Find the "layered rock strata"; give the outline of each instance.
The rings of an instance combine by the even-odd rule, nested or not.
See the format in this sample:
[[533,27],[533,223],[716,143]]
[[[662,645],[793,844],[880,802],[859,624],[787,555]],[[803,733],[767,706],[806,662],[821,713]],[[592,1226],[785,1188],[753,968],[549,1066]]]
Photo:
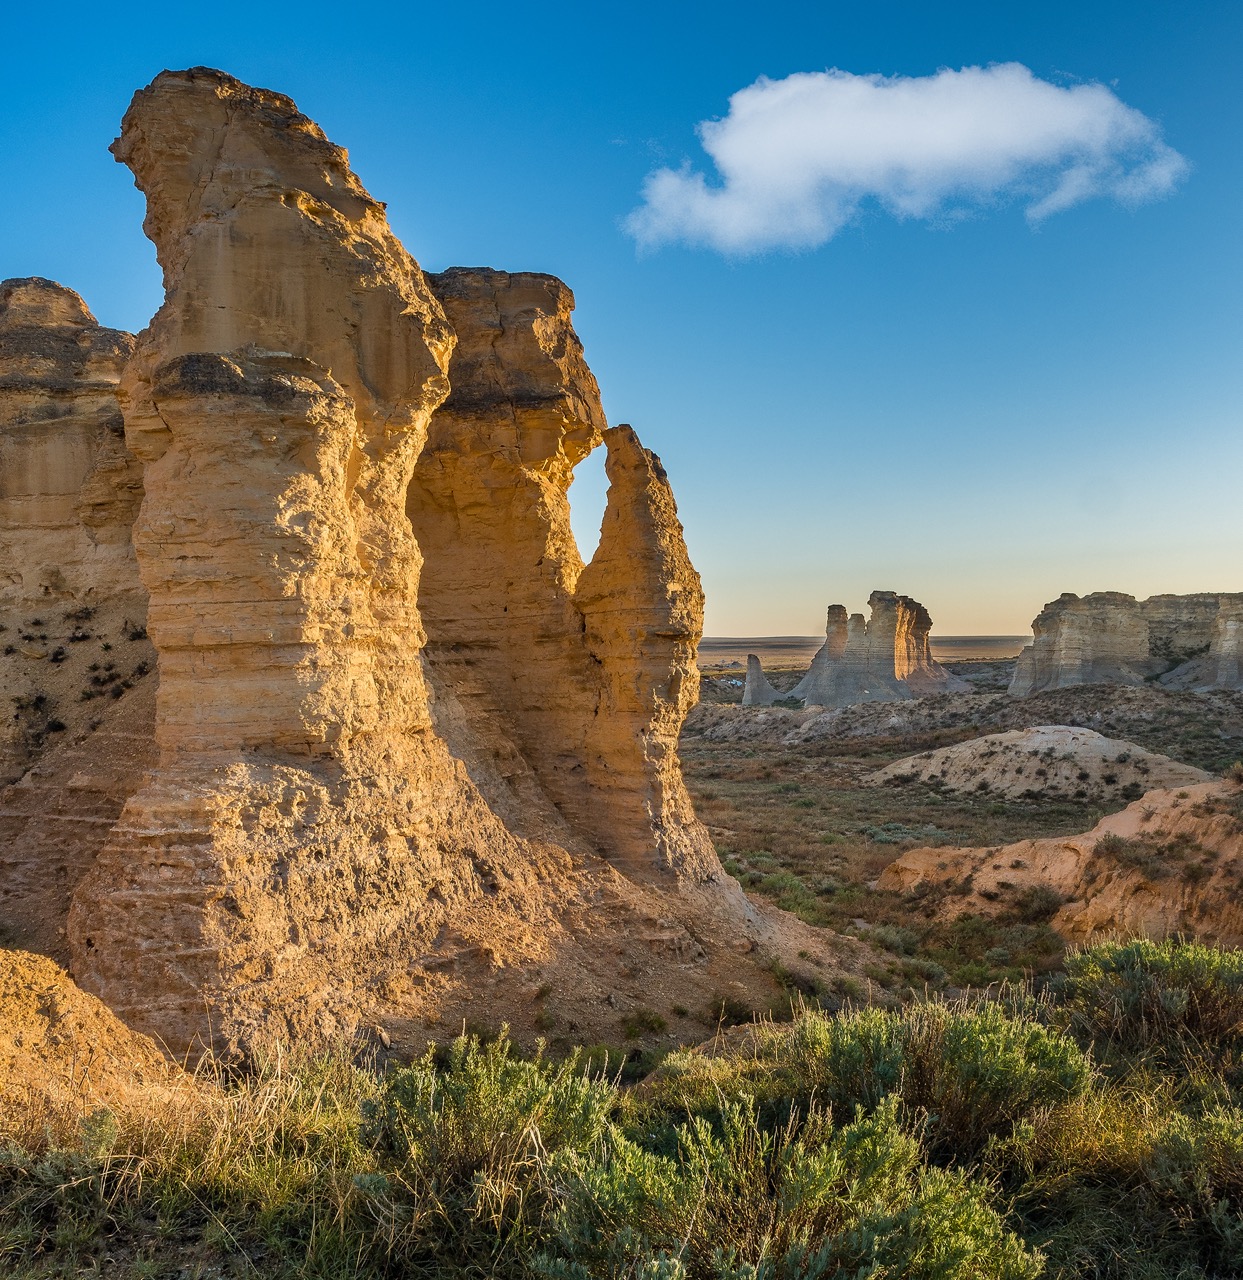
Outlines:
[[[450,367],[451,395],[436,412],[408,494],[407,511],[426,561],[419,595],[432,666],[491,745],[494,769],[507,778],[512,799],[499,799],[514,830],[580,844],[642,874],[670,871],[696,881],[720,876],[718,862],[686,796],[675,749],[682,721],[697,695],[696,647],[702,628],[702,589],[690,563],[665,472],[628,426],[608,429],[596,384],[570,320],[575,300],[567,287],[552,276],[459,268],[428,278],[459,338]],[[568,494],[575,466],[603,442],[607,450],[608,496],[599,548],[585,569],[571,530]]]
[[1033,622],[1033,644],[1022,651],[1009,692],[1017,696],[1093,683],[1136,685],[1152,680],[1182,689],[1243,688],[1243,593],[1154,596],[1142,601],[1120,592],[1097,592],[1081,598],[1069,592],[1047,605]]
[[[75,975],[132,1024],[176,1046],[252,1047],[268,1039],[321,1038],[352,1029],[379,1004],[406,1012],[468,952],[491,971],[551,955],[565,911],[603,893],[652,926],[691,968],[712,963],[687,926],[658,916],[619,881],[580,882],[594,850],[676,892],[693,885],[742,954],[781,930],[750,913],[694,817],[678,768],[675,739],[694,694],[702,599],[662,467],[626,426],[608,430],[569,320],[569,292],[551,278],[451,272],[435,281],[462,332],[452,371],[462,391],[443,406],[454,336],[435,294],[344,157],[287,98],[199,69],[163,75],[135,97],[114,150],[148,198],[147,227],[165,274],[165,301],[126,368],[122,395],[127,443],[144,468],[145,497],[133,534],[161,670],[155,732],[160,757],[76,894],[67,927]],[[570,538],[565,494],[574,462],[603,438],[608,450],[609,498],[598,552],[584,569]],[[429,558],[423,586],[435,641],[425,675],[417,595],[422,557],[411,522]],[[413,476],[430,425],[430,450]]]
[[122,370],[134,347],[131,335],[99,325],[79,295],[47,279],[34,278],[0,281],[0,611],[28,605],[64,606],[65,602],[91,603],[125,594],[141,595],[129,529],[142,495],[140,467],[126,449],[118,393]]
[[870,619],[865,620],[862,614],[849,615],[843,605],[831,605],[827,611],[825,643],[814,657],[805,677],[794,687],[789,696],[802,699],[805,706],[836,708],[872,701],[898,701],[940,692],[961,691],[968,687],[932,658],[929,639],[932,621],[926,608],[911,598],[889,591],[874,591],[869,598]]
[[[153,658],[149,652],[133,656],[128,636],[142,637],[147,608],[129,532],[142,492],[141,467],[126,448],[118,399],[120,378],[135,341],[129,334],[99,326],[79,295],[49,280],[31,277],[0,282],[0,682],[5,713],[0,719],[0,787],[19,780],[47,751],[105,718],[95,698],[111,693],[111,675],[130,681],[135,667]],[[0,791],[0,833],[7,837],[8,815],[14,808]],[[13,851],[10,839],[0,839],[0,863]],[[62,836],[74,828],[62,823]]]
[[148,629],[159,653],[158,767],[128,803],[96,865],[78,890],[68,924],[75,975],[132,1024],[179,1046],[330,1034],[348,1028],[362,995],[431,947],[453,907],[532,877],[543,856],[505,831],[432,729],[419,653],[423,636],[415,600],[420,555],[404,516],[406,490],[431,412],[444,396],[452,336],[433,294],[336,147],[283,96],[255,89],[214,71],[167,72],[134,98],[115,149],[148,198],[147,226],[165,274],[166,299],[125,372],[126,439],[144,467],[145,499],[133,533],[143,580],[152,595]]

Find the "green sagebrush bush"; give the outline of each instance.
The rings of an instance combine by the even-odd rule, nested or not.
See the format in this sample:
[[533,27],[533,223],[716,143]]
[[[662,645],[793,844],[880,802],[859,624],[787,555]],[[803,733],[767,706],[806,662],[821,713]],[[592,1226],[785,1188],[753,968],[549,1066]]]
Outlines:
[[1088,1087],[1092,1075],[1089,1059],[1073,1041],[1029,1017],[1014,1017],[995,1004],[950,1006],[930,1001],[898,1011],[869,1008],[832,1017],[807,1012],[790,1027],[757,1030],[751,1051],[723,1061],[689,1053],[673,1054],[659,1071],[647,1099],[670,1115],[685,1112],[711,1116],[721,1100],[741,1091],[757,1098],[774,1120],[818,1099],[843,1123],[859,1106],[869,1111],[891,1096],[899,1100],[906,1121],[921,1124],[931,1150],[970,1159],[990,1137],[1007,1133],[1014,1122],[1035,1108],[1074,1097]]
[[816,1110],[776,1131],[763,1127],[754,1108],[740,1101],[723,1104],[716,1125],[697,1117],[679,1128],[673,1155],[655,1153],[616,1130],[601,1161],[585,1161],[568,1151],[554,1165],[564,1199],[556,1215],[558,1251],[541,1259],[542,1274],[561,1280],[615,1280],[640,1276],[744,1280],[884,1276],[953,1280],[1016,1280],[1040,1275],[1042,1258],[1023,1246],[988,1201],[988,1189],[960,1173],[925,1167],[918,1142],[898,1125],[896,1097],[836,1128],[828,1112]]
[[487,1045],[467,1037],[383,1074],[357,1068],[345,1054],[261,1063],[256,1073],[56,1127],[0,1107],[0,1275],[26,1280],[79,1276],[107,1255],[117,1276],[176,1276],[189,1259],[205,1274],[262,1274],[266,1280],[495,1277],[499,1280],[773,1280],[1022,1277],[1210,1280],[1243,1274],[1243,1094],[1234,1068],[1243,955],[1188,944],[1110,944],[1073,955],[1065,982],[1039,998],[1015,988],[1003,1002],[928,1002],[736,1028],[707,1050],[678,1052],[635,1088],[624,1088],[581,1056],[525,1058],[504,1038]]
[[1132,1052],[1146,1051],[1164,1059],[1204,1058],[1237,1071],[1243,1047],[1243,951],[1189,942],[1136,940],[1103,944],[1068,954],[1062,1001],[1068,1026],[1096,1044]]

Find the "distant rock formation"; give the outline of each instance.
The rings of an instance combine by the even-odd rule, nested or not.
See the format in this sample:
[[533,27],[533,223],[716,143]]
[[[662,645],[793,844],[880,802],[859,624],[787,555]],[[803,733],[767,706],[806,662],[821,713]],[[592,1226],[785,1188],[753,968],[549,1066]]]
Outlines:
[[748,654],[746,673],[742,702],[742,706],[769,706],[783,696],[765,677],[759,657],[754,654]]
[[[894,701],[968,689],[966,683],[955,677],[931,657],[929,638],[932,621],[926,608],[912,598],[889,591],[874,591],[869,598],[870,619],[866,621],[861,613],[848,616],[844,605],[830,605],[827,612],[825,645],[815,654],[806,676],[790,691],[789,697],[802,699],[805,707],[816,706],[836,708],[872,701]],[[745,705],[772,705],[765,688],[771,689],[755,661],[755,677],[748,658],[748,686],[757,690],[753,701]]]
[[1020,653],[1009,693],[1020,698],[1035,693],[1091,683],[1137,685],[1152,680],[1178,689],[1243,688],[1243,593],[1154,596],[1142,601],[1120,592],[1097,592],[1081,598],[1069,592],[1047,605],[1033,622],[1034,642]]
[[142,595],[129,529],[142,496],[141,468],[125,448],[123,423],[117,399],[121,372],[135,344],[131,335],[99,326],[79,295],[51,281],[37,277],[0,281],[0,605],[85,603],[122,594]]

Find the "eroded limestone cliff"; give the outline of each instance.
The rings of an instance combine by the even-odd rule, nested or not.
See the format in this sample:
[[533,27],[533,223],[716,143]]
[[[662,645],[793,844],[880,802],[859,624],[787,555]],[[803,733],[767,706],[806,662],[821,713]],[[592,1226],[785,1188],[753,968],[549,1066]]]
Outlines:
[[769,706],[776,702],[782,695],[768,680],[764,674],[760,658],[754,654],[748,654],[744,689],[741,702],[742,706]]
[[1069,592],[1047,605],[1033,622],[1034,643],[1021,652],[1009,691],[1020,698],[1043,691],[1095,683],[1137,685],[1152,680],[1180,689],[1240,688],[1243,657],[1243,593],[1154,596],[1142,601],[1120,592],[1096,592],[1081,598]]
[[55,607],[141,592],[130,540],[130,525],[142,495],[141,470],[125,448],[123,423],[117,400],[121,372],[134,346],[131,335],[99,325],[78,294],[47,279],[34,278],[0,281],[0,608],[31,604]]
[[[528,975],[546,974],[553,990],[540,1014],[581,1035],[667,981],[704,1008],[723,979],[747,989],[772,985],[767,956],[794,968],[838,949],[795,922],[752,907],[722,869],[682,785],[675,740],[695,693],[702,597],[663,469],[627,426],[608,429],[570,321],[570,291],[550,277],[460,270],[427,281],[335,146],[285,98],[204,68],[164,74],[135,97],[113,150],[145,192],[166,298],[125,369],[121,396],[128,446],[143,468],[145,496],[132,533],[160,666],[155,735],[159,756],[75,893],[67,930],[75,976],[132,1024],[181,1051],[202,1044],[246,1050],[268,1040],[326,1038],[379,1018],[411,1047],[443,1016],[529,1022]],[[575,461],[604,441],[610,490],[598,552],[584,568],[569,532],[566,494]],[[425,656],[420,591],[433,637]]]
[[[433,670],[457,698],[479,737],[489,740],[492,772],[507,781],[497,800],[513,829],[603,853],[637,874],[669,871],[698,880],[720,877],[719,864],[686,796],[676,756],[677,732],[698,691],[695,650],[702,628],[702,590],[688,557],[664,469],[627,426],[608,429],[596,384],[571,323],[574,297],[562,282],[545,275],[458,268],[429,278],[459,339],[450,367],[451,394],[435,415],[409,491],[407,511],[426,560],[420,594]],[[575,466],[604,442],[610,486],[600,546],[585,570],[571,530],[568,494]]]
[[158,769],[129,801],[95,868],[79,888],[69,923],[75,975],[134,1025],[178,1044],[329,1033],[350,1023],[361,991],[381,986],[432,944],[452,907],[532,875],[541,855],[506,832],[432,729],[419,655],[423,635],[415,603],[419,552],[404,516],[406,490],[431,412],[444,396],[451,333],[420,272],[347,166],[345,155],[286,99],[206,70],[163,74],[130,105],[116,149],[149,199],[147,225],[165,273],[166,299],[125,371],[126,439],[144,467],[145,499],[133,532],[142,576],[151,596],[148,630],[159,652]]

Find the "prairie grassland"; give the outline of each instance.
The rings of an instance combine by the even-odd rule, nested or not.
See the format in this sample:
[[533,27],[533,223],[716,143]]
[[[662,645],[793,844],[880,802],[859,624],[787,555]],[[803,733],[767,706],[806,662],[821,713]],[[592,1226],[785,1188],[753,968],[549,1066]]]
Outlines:
[[580,1056],[520,1058],[508,1040],[461,1039],[414,1062],[374,1072],[342,1052],[321,1058],[272,1059],[247,1076],[211,1076],[172,1100],[135,1102],[117,1113],[27,1115],[14,1103],[0,1113],[0,1273],[17,1280],[94,1275],[121,1277],[452,1277],[731,1280],[911,1277],[915,1280],[1025,1280],[1039,1276],[1206,1280],[1243,1271],[1243,953],[1179,944],[1109,944],[1068,957],[1065,977],[1040,995],[1019,983],[992,1000],[922,1000],[895,1009],[802,1010],[792,1022],[738,1027],[705,1049],[677,1051],[641,1084],[627,1088]]
[[[1203,768],[1219,770],[1243,754],[1243,695],[1183,695],[1161,689],[1088,686],[1018,701],[996,691],[1007,685],[1013,662],[961,663],[954,669],[974,683],[976,694],[948,695],[895,706],[918,727],[896,734],[885,726],[895,703],[853,708],[837,733],[783,744],[781,726],[768,736],[706,737],[693,714],[679,746],[685,773],[699,815],[708,827],[726,866],[752,892],[762,893],[809,922],[857,935],[869,942],[877,955],[867,974],[872,996],[980,986],[1058,970],[1064,945],[1047,924],[1060,903],[1050,894],[1028,893],[995,918],[965,913],[945,924],[941,889],[921,900],[871,887],[882,869],[908,848],[927,846],[998,846],[1025,839],[1089,831],[1108,809],[1064,796],[1010,801],[986,794],[956,795],[919,783],[877,787],[864,786],[864,776],[902,757],[1005,729],[1056,723],[1080,724]],[[741,698],[730,676],[708,676],[704,682],[705,709]],[[775,671],[770,678],[778,689],[791,687],[801,672]]]

